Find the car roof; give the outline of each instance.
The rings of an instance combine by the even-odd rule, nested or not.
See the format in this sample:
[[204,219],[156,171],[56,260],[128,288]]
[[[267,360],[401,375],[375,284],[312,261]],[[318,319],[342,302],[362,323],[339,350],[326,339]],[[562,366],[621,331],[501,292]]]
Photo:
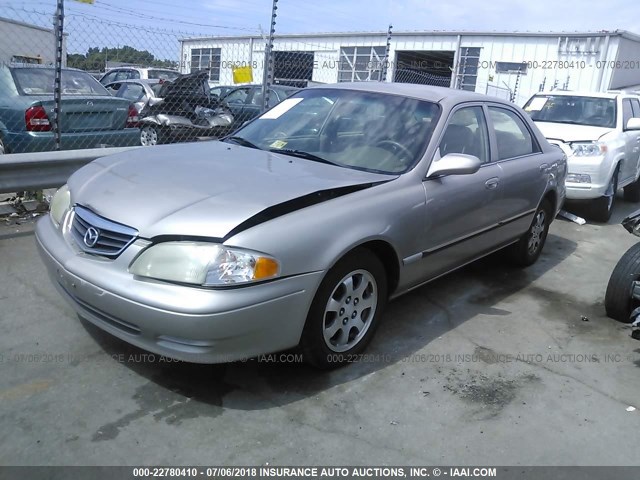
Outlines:
[[404,83],[374,82],[342,82],[344,83],[315,85],[306,89],[342,89],[391,94],[400,95],[433,102],[438,102],[446,98],[455,102],[476,101],[494,101],[497,103],[507,103],[496,97],[491,97],[486,95],[468,91],[434,86]]
[[623,92],[618,93],[604,92],[593,92],[581,91],[559,90],[553,90],[551,91],[545,91],[536,93],[535,95],[543,95],[566,96],[577,96],[597,98],[603,98],[614,99]]
[[110,82],[104,86],[108,85],[126,83],[139,83],[146,84],[150,86],[155,85],[160,83],[159,79],[128,79],[124,80],[118,80]]

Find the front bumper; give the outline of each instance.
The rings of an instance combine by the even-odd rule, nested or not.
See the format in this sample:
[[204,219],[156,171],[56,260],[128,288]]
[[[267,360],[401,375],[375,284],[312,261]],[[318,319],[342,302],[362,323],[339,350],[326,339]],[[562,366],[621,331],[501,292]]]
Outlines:
[[131,245],[115,260],[108,260],[81,252],[67,235],[63,235],[47,215],[39,221],[36,230],[36,238],[39,250],[54,285],[80,316],[113,335],[133,345],[157,354],[180,360],[198,363],[222,363],[244,359],[288,349],[298,344],[311,302],[322,277],[322,272],[309,273],[262,284],[232,289],[207,289],[176,285],[148,279],[137,279],[127,272],[128,265],[149,242],[139,239]]
[[613,172],[611,163],[605,156],[583,157],[578,158],[571,155],[568,159],[568,170],[569,174],[585,174],[590,176],[591,181],[588,183],[566,182],[567,198],[573,200],[585,200],[598,198],[606,194]]

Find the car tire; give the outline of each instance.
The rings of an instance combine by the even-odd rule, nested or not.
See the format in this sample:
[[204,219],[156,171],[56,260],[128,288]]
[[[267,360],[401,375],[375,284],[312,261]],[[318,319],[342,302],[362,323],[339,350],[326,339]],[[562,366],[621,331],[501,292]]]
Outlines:
[[154,125],[148,124],[141,127],[140,132],[140,142],[142,146],[152,146],[159,145],[164,143],[165,137],[163,129],[161,127]]
[[607,194],[591,201],[589,207],[588,213],[590,218],[598,222],[605,223],[609,221],[616,201],[616,194],[618,186],[618,168],[616,168],[610,182],[609,186],[607,190],[612,193]]
[[623,188],[624,194],[624,200],[630,202],[636,203],[640,202],[640,178]]
[[530,226],[526,233],[520,238],[518,242],[509,247],[511,260],[515,264],[522,267],[526,267],[535,263],[538,259],[543,249],[548,233],[553,214],[553,207],[550,201],[544,199],[535,212],[534,217]]
[[607,287],[605,297],[605,308],[607,316],[624,323],[632,322],[630,316],[634,308],[640,306],[640,302],[635,301],[632,297],[632,290],[633,282],[640,279],[640,243],[637,243],[627,250],[624,255],[620,258],[611,275]]
[[0,155],[2,155],[6,153],[8,153],[4,144],[2,137],[0,137]]
[[331,268],[319,286],[309,311],[303,332],[300,345],[304,360],[319,369],[333,369],[353,361],[355,355],[363,351],[372,339],[379,324],[387,299],[387,280],[385,268],[380,260],[369,250],[362,248],[354,251],[342,259]]

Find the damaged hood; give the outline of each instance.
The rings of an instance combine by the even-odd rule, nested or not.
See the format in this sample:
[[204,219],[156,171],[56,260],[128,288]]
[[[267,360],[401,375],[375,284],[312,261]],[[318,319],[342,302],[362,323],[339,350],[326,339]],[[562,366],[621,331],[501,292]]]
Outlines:
[[396,176],[364,172],[220,142],[215,141],[181,145],[173,145],[140,149],[95,160],[73,174],[68,183],[74,204],[79,204],[108,219],[137,229],[141,237],[150,238],[162,235],[198,236],[223,238],[244,222],[256,224],[271,217],[284,214],[338,196],[396,178]]
[[603,127],[578,125],[562,123],[543,122],[535,121],[536,125],[548,140],[559,140],[566,143],[581,141],[596,141],[615,129]]
[[163,83],[158,93],[158,97],[166,99],[176,95],[185,96],[183,95],[203,96],[207,95],[209,91],[208,86],[208,71],[201,71],[191,74],[181,75],[173,81],[167,81]]

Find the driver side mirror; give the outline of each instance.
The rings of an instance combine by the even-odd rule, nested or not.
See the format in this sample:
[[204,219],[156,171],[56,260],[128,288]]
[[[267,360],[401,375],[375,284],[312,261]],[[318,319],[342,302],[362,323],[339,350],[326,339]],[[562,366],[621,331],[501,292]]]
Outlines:
[[432,163],[426,178],[433,178],[448,175],[464,175],[476,173],[482,165],[481,161],[478,157],[471,155],[456,153],[448,153],[437,161]]
[[626,126],[626,130],[640,130],[640,118],[635,118],[635,117],[629,119]]

